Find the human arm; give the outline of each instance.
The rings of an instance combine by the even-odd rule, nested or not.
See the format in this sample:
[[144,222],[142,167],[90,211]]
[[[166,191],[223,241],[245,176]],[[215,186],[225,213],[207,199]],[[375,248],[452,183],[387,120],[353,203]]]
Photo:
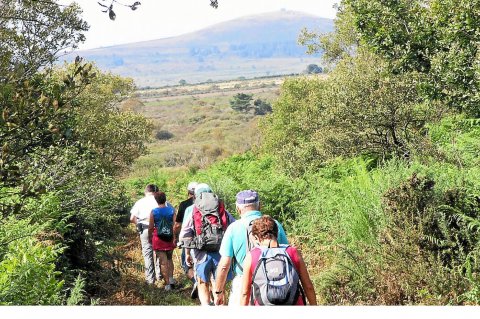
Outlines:
[[136,202],[135,204],[132,208],[130,212],[131,214],[130,218],[130,222],[134,224],[137,224],[139,211],[138,209],[138,205]]
[[180,232],[185,214],[187,204],[185,202],[181,202],[179,206],[177,212],[174,223],[174,234],[178,237],[176,238],[180,237],[178,236]]
[[250,298],[251,292],[252,278],[251,277],[252,272],[251,267],[252,257],[250,253],[251,252],[247,252],[243,265],[243,272],[242,283],[241,296],[240,305],[246,306],[249,305]]
[[[173,243],[176,243],[178,239],[178,235],[175,231],[175,230],[174,226],[172,230],[173,232]],[[176,218],[176,214],[175,210],[173,210],[172,223],[173,226],[175,223]]]
[[[232,260],[232,258],[227,256],[222,256],[218,264],[217,268],[215,284],[215,289],[214,293],[218,295],[217,296],[216,305],[223,305],[225,301],[225,288],[227,276],[231,266]],[[219,293],[217,294],[217,292],[221,292]]]
[[152,243],[152,238],[154,230],[154,221],[153,210],[150,214],[149,226],[148,231],[148,237],[149,243]]
[[173,230],[175,237],[179,238],[180,233],[182,224],[183,223],[179,222],[174,221],[174,225]]
[[305,263],[301,254],[299,250],[297,250],[298,261],[299,263],[298,271],[301,283],[308,301],[309,305],[317,305],[316,298],[315,289],[314,291],[314,286],[311,280]]

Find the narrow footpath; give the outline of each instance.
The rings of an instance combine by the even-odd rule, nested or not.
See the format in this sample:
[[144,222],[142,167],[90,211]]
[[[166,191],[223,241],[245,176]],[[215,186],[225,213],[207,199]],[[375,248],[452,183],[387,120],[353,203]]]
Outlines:
[[176,248],[173,255],[175,271],[174,277],[178,283],[177,288],[171,291],[165,291],[163,281],[157,282],[152,286],[146,285],[140,242],[136,232],[131,224],[125,230],[125,240],[126,244],[118,246],[112,254],[110,264],[103,265],[105,269],[110,269],[109,271],[105,271],[100,274],[98,280],[102,282],[102,291],[99,291],[100,300],[97,303],[105,305],[200,305],[198,299],[192,300],[190,296],[192,285],[183,272],[180,266],[181,250]]

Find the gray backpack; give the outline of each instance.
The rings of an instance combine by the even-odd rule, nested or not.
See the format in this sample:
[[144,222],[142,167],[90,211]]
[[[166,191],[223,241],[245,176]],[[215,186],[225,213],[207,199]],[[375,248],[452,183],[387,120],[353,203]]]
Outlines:
[[289,245],[281,245],[275,248],[263,247],[258,247],[261,251],[257,265],[253,272],[252,278],[251,305],[256,301],[259,305],[295,305],[301,293],[305,305],[305,299],[302,287],[301,287],[299,275],[290,257],[286,251]]
[[202,193],[195,199],[193,212],[192,214],[195,232],[194,242],[195,248],[201,250],[209,252],[218,252],[226,229],[228,225],[228,219],[224,205],[215,194],[206,192],[207,193]]

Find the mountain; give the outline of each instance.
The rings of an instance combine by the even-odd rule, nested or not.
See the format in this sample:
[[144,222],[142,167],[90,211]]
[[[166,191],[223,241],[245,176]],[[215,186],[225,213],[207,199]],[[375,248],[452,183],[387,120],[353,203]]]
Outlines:
[[233,79],[240,77],[252,77],[296,73],[300,73],[311,63],[320,64],[319,55],[311,56],[305,54],[305,48],[297,45],[297,39],[301,29],[305,27],[322,32],[329,32],[333,30],[333,20],[319,17],[300,12],[281,10],[281,11],[244,17],[214,25],[198,31],[174,37],[74,52],[74,55],[79,55],[90,61],[95,61],[100,68],[134,78],[138,86],[157,86],[177,84],[182,78],[189,83]]

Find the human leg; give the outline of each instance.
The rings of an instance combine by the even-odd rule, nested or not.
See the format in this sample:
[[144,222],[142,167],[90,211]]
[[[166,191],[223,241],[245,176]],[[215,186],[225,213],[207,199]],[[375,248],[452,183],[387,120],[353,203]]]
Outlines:
[[168,273],[170,284],[174,284],[176,283],[173,277],[174,270],[173,255],[173,250],[171,250],[165,252],[167,257],[168,271]]
[[166,286],[170,284],[170,278],[169,273],[170,273],[168,260],[166,251],[157,251],[157,255],[158,254],[160,259],[161,271],[165,285]]
[[145,228],[140,235],[140,239],[142,248],[142,253],[144,258],[145,268],[145,274],[147,283],[152,284],[155,282],[155,272],[154,267],[153,252],[152,245],[149,243],[148,238],[148,232]]
[[162,272],[161,274],[160,258],[159,253],[158,255],[156,251],[153,252],[154,256],[155,274],[157,280],[161,280],[163,277]]
[[198,297],[200,301],[202,306],[206,306],[210,305],[211,301],[210,287],[210,283],[204,281],[199,277],[197,277]]
[[200,299],[201,305],[211,305],[213,301],[211,293],[211,280],[212,274],[214,270],[214,263],[210,255],[207,255],[204,261],[195,265],[195,269],[197,285],[198,289],[198,298]]

